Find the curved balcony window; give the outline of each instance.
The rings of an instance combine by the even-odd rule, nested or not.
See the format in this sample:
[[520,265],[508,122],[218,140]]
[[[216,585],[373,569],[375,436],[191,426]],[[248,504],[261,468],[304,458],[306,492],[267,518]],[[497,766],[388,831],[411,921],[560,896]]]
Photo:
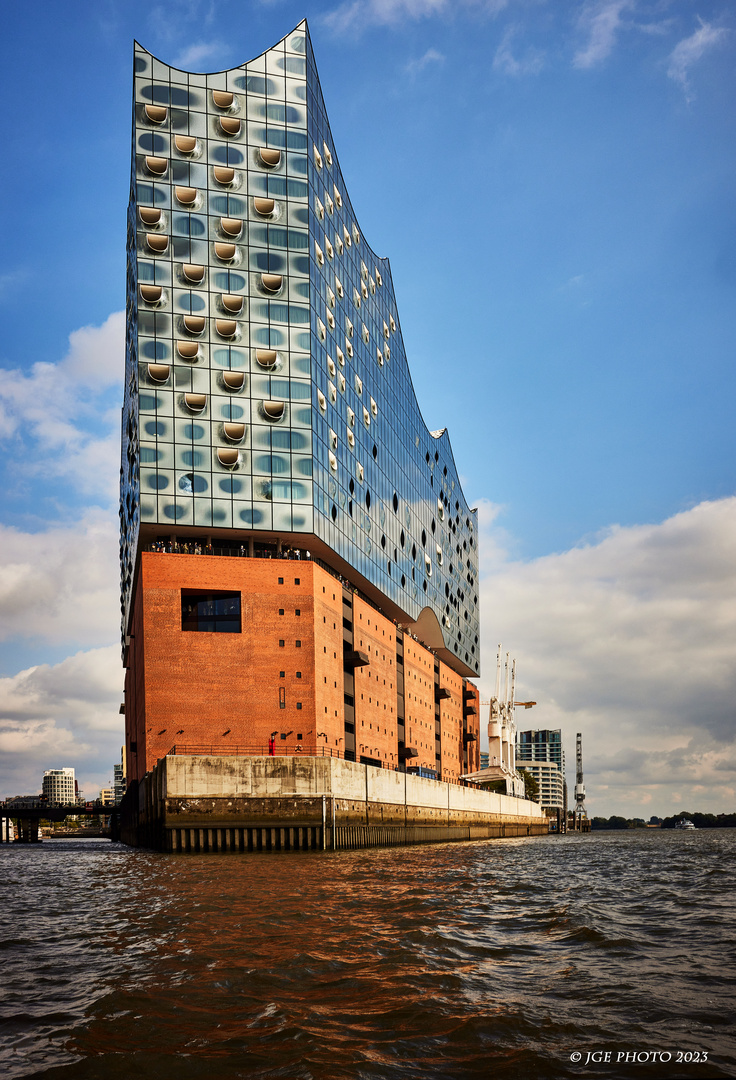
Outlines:
[[150,379],[157,384],[162,384],[167,382],[170,376],[170,365],[160,364],[148,364],[148,374]]
[[236,256],[236,245],[228,243],[216,242],[214,246],[216,257],[222,261],[231,261]]
[[182,273],[186,280],[194,284],[201,284],[204,279],[205,270],[204,266],[189,264],[182,264]]
[[227,217],[220,217],[220,227],[223,233],[232,237],[237,237],[241,235],[243,227],[243,222],[239,219]]
[[219,166],[215,166],[213,170],[214,177],[217,182],[222,185],[229,185],[233,183],[235,178],[235,171],[232,167]]
[[255,197],[253,201],[254,207],[257,213],[262,216],[268,216],[274,213],[275,205],[275,199],[259,197]]
[[267,368],[271,368],[276,364],[278,355],[276,350],[266,349],[256,349],[256,359],[258,364],[262,367]]
[[355,444],[355,437],[351,429],[347,427],[347,441],[350,448],[354,450]]
[[162,176],[167,172],[168,166],[168,159],[155,156],[146,156],[145,161],[147,170],[154,176]]
[[183,359],[191,361],[197,357],[199,350],[199,344],[196,342],[179,340],[177,343],[177,351],[179,356]]
[[281,419],[284,415],[285,405],[283,401],[271,401],[263,401],[263,410],[267,418],[273,420]]
[[319,390],[317,390],[317,395],[319,407],[322,413],[325,414],[326,412],[326,406],[327,402],[324,394]]
[[283,276],[279,274],[262,273],[261,276],[261,284],[263,289],[268,292],[274,294],[279,292],[283,285]]
[[200,334],[205,330],[206,320],[204,316],[190,315],[183,316],[184,325],[187,331],[193,334]]
[[338,465],[336,455],[331,451],[328,452],[328,457],[330,468],[332,472],[337,473]]
[[148,226],[155,226],[160,224],[162,213],[161,209],[150,207],[139,207],[139,216],[141,221]]
[[224,308],[230,313],[237,314],[242,311],[244,300],[243,296],[235,294],[221,294],[221,302]]
[[196,151],[197,147],[197,141],[196,137],[187,135],[175,135],[175,145],[177,150],[183,154],[190,154]]
[[313,146],[313,150],[314,160],[316,165],[319,170],[322,170],[323,164],[322,156],[316,146]]
[[235,320],[223,319],[216,319],[215,322],[216,331],[221,337],[228,338],[234,337],[237,331],[237,323]]
[[235,391],[242,389],[244,382],[244,373],[241,371],[227,370],[223,372],[223,382],[227,389]]
[[333,378],[336,376],[336,369],[335,364],[331,357],[327,356],[327,367],[330,374]]
[[189,393],[185,393],[184,398],[185,404],[189,410],[195,413],[199,413],[203,412],[206,406],[207,398],[205,394]]
[[157,254],[162,254],[167,251],[169,240],[168,236],[163,235],[147,234],[146,241],[148,248],[153,252]]
[[221,109],[231,108],[234,101],[234,94],[231,92],[214,90],[212,94],[213,101],[216,106]]
[[186,206],[191,206],[195,204],[197,196],[197,188],[180,186],[175,186],[175,196],[179,203]]
[[239,464],[240,458],[240,453],[238,449],[234,448],[217,448],[217,457],[220,464],[225,467],[233,467]]
[[369,429],[371,422],[371,418],[370,414],[364,406],[363,411],[363,418],[365,427]]
[[378,415],[377,403],[371,396],[370,401],[371,412],[374,418]]
[[143,300],[148,303],[156,303],[160,301],[162,296],[162,286],[159,286],[147,284],[141,284],[139,287],[140,294]]
[[168,111],[166,107],[159,105],[151,104],[147,104],[144,106],[146,116],[151,123],[162,124],[166,121],[168,115]]
[[281,162],[281,152],[280,150],[267,147],[261,147],[258,152],[261,164],[267,167],[272,168],[277,167]]
[[228,136],[238,136],[241,131],[241,121],[239,118],[227,116],[223,116],[219,118],[219,124],[223,133]]
[[226,438],[233,442],[240,442],[244,438],[245,432],[245,424],[241,423],[226,422],[223,426],[223,431]]

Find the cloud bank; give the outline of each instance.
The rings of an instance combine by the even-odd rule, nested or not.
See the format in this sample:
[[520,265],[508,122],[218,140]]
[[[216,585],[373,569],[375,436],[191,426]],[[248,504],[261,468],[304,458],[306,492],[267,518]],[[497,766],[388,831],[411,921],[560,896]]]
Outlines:
[[[495,643],[501,639],[519,660],[519,698],[537,700],[536,709],[516,715],[521,727],[562,728],[572,778],[575,732],[583,732],[589,812],[631,816],[689,808],[718,811],[733,808],[736,792],[736,574],[736,497],[701,504],[660,524],[611,529],[595,543],[525,563],[496,561],[482,579],[483,693],[488,698],[495,665]],[[497,552],[504,550],[494,535],[495,519],[492,515],[481,542]]]

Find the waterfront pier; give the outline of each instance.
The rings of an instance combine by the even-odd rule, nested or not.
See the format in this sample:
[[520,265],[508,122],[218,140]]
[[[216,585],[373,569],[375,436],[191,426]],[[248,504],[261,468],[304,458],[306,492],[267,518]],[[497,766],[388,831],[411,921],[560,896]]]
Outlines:
[[538,805],[529,801],[331,757],[284,757],[169,754],[141,781],[130,786],[121,807],[120,837],[125,843],[173,853],[208,853],[304,850],[335,850],[502,837],[540,835],[548,833],[547,817]]

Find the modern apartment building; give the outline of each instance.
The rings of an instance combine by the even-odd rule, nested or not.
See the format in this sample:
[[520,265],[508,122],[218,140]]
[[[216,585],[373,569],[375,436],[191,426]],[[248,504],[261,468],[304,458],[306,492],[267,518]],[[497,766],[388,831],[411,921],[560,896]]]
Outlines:
[[266,53],[230,71],[202,75],[171,68],[135,45],[132,168],[128,224],[127,331],[121,474],[121,596],[128,784],[139,780],[173,747],[210,752],[333,754],[351,760],[454,779],[479,767],[478,689],[468,680],[480,673],[477,516],[464,499],[447,432],[427,430],[412,387],[388,260],[375,255],[362,234],[332,140],[306,22]]
[[44,772],[42,786],[42,796],[50,804],[71,805],[77,801],[77,794],[74,768],[62,768],[49,770]]
[[528,770],[539,784],[540,794],[538,800],[545,809],[563,810],[566,806],[565,755],[562,740],[561,729],[541,729],[517,732],[516,752],[516,763],[518,768]]

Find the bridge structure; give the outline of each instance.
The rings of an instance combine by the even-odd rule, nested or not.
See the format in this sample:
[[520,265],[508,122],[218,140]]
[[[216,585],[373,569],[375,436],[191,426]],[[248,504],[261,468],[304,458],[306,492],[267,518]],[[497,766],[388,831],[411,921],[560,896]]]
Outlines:
[[[60,804],[48,804],[40,798],[29,805],[20,806],[13,800],[0,803],[0,843],[39,843],[38,833],[40,821],[60,822],[71,816],[92,818],[101,816],[110,817],[111,836],[116,837],[119,806],[106,804],[99,800],[84,803]],[[11,842],[10,833],[11,820],[16,822],[15,837]]]

